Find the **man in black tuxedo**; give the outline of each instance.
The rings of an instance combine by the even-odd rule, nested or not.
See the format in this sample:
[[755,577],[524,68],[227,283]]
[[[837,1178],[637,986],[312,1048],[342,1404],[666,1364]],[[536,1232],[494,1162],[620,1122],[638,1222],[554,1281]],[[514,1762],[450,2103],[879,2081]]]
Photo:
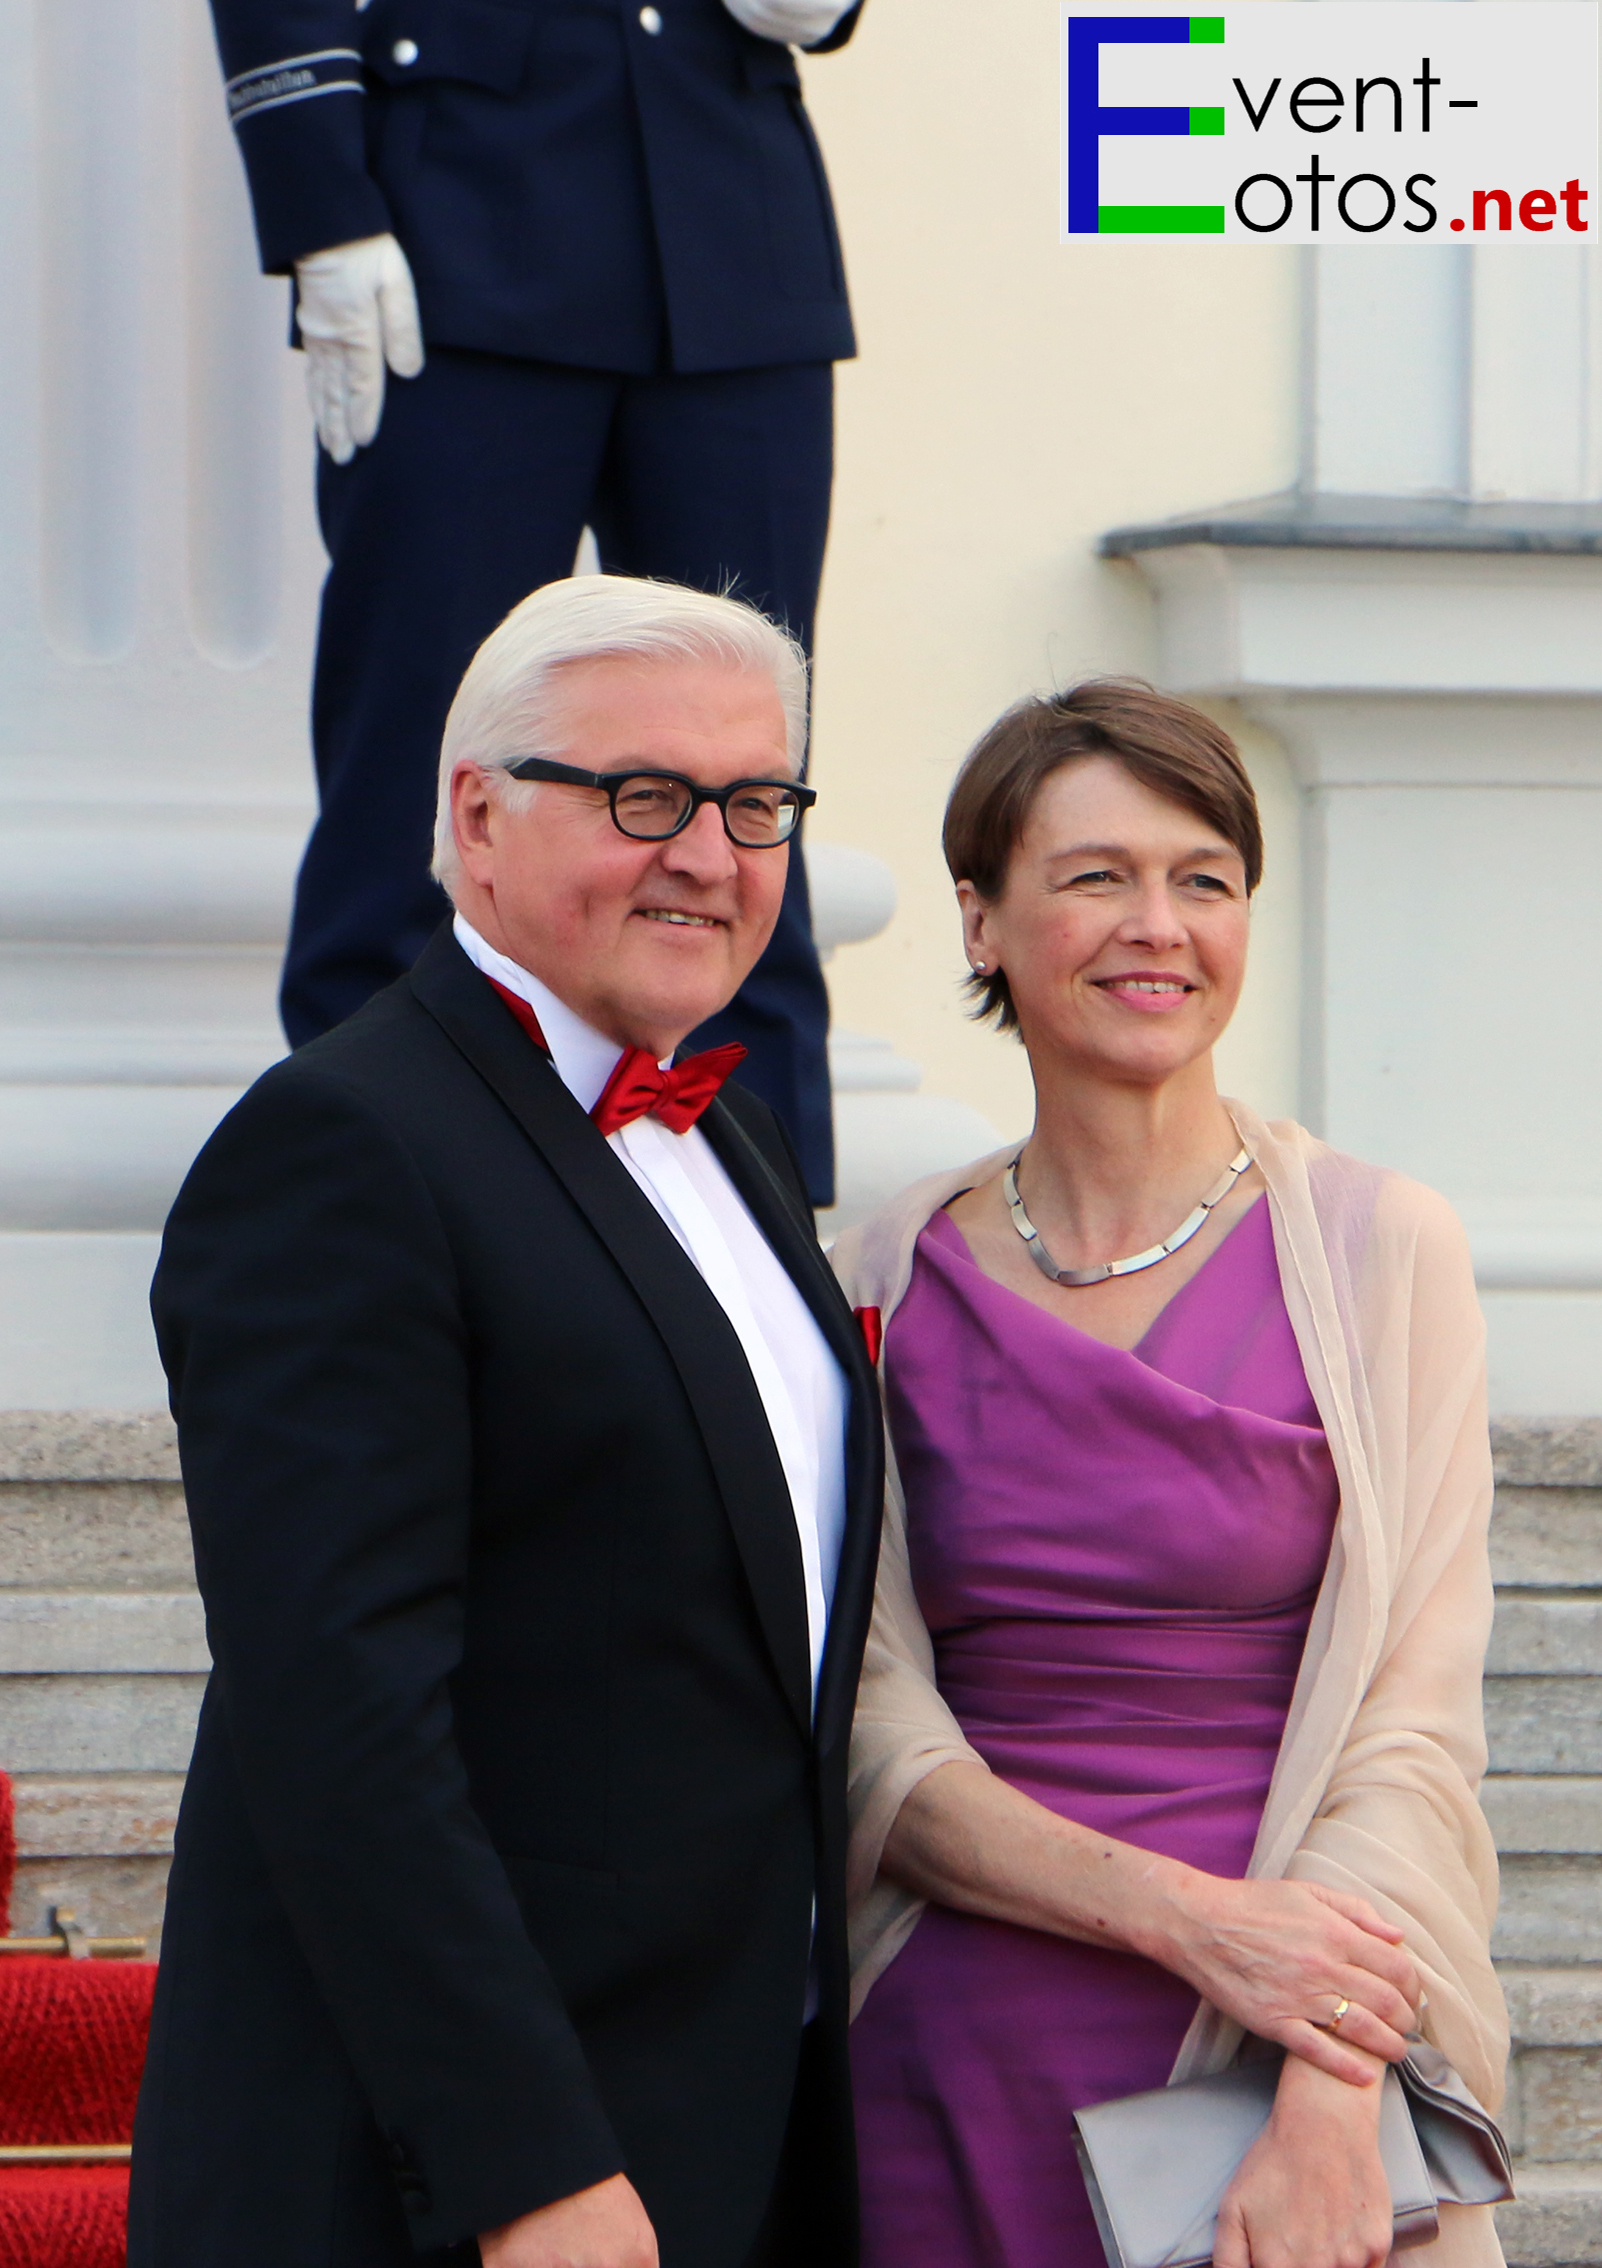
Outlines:
[[414,2257],[538,2268],[850,2268],[856,2245],[846,2026],[843,1866],[846,1746],[876,1562],[882,1463],[874,1381],[861,1338],[817,1246],[793,1156],[774,1116],[704,1059],[667,1067],[677,1044],[731,995],[764,946],[780,905],[805,729],[805,667],[792,644],[745,607],[698,593],[596,576],[537,591],[479,651],[447,724],[437,867],[459,910],[406,977],[263,1077],[207,1143],[171,1214],[154,1292],[215,1663],[179,1824],[130,2200],[132,2268],[397,2268]]

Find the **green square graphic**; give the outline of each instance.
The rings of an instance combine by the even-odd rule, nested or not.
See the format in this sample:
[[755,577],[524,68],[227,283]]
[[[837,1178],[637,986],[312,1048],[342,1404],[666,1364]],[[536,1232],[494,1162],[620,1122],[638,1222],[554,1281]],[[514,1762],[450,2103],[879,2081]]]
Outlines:
[[1219,206],[1126,205],[1098,207],[1098,233],[1141,234],[1223,234],[1225,229],[1225,207]]
[[1189,19],[1189,41],[1193,44],[1205,43],[1223,44],[1225,40],[1225,19],[1220,16]]
[[1223,107],[1193,107],[1189,111],[1189,135],[1194,136],[1222,136],[1225,132],[1225,112]]

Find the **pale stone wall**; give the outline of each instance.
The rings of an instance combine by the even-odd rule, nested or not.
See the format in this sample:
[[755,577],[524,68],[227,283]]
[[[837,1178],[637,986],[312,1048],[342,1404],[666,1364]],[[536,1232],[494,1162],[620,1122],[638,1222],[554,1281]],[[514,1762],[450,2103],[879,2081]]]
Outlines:
[[[1056,10],[1004,0],[978,23],[953,0],[873,0],[853,50],[809,68],[809,88],[839,190],[865,353],[841,378],[841,487],[820,632],[817,771],[827,829],[889,861],[901,893],[898,921],[836,968],[838,1008],[923,1065],[926,1088],[967,1101],[1012,1133],[1028,1122],[1028,1077],[1019,1051],[963,1021],[959,938],[936,836],[952,768],[977,732],[1016,694],[1097,670],[1139,670],[1235,723],[1264,793],[1270,852],[1251,987],[1222,1055],[1224,1087],[1444,1191],[1466,1219],[1490,1328],[1492,1404],[1498,1412],[1602,1413],[1602,1062],[1581,995],[1602,943],[1596,872],[1602,836],[1602,260],[1594,246],[1279,249],[1207,242],[1056,241]],[[1120,527],[1122,558],[1098,557],[1097,538]]]
[[[966,1099],[1010,1132],[1028,1122],[1028,1080],[1019,1050],[966,1023],[957,990],[964,963],[937,834],[946,791],[965,747],[1016,696],[1097,671],[1155,671],[1151,606],[1131,570],[1095,558],[1096,537],[1115,524],[1286,487],[1297,469],[1297,255],[1265,247],[1129,240],[1060,245],[1057,215],[1057,11],[1044,0],[871,0],[851,48],[807,65],[807,90],[839,205],[863,354],[840,372],[840,469],[819,636],[816,754],[820,833],[875,851],[896,871],[900,912],[887,933],[835,961],[830,982],[841,1020],[885,1035],[924,1068],[924,1089]],[[1295,1107],[1295,805],[1288,772],[1266,732],[1246,736],[1267,807],[1272,851],[1251,990],[1226,1053],[1225,1075],[1251,1101],[1274,1112]]]

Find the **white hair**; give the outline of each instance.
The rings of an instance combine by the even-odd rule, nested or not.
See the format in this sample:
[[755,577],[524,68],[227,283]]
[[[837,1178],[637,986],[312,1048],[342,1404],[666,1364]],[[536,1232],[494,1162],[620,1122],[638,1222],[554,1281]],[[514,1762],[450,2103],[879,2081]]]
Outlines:
[[[612,657],[713,661],[770,676],[784,712],[790,765],[799,779],[806,756],[808,668],[803,648],[785,631],[746,603],[666,582],[597,574],[557,580],[536,590],[512,610],[475,653],[448,713],[440,756],[433,873],[449,893],[461,872],[451,818],[451,781],[457,765],[467,759],[493,775],[532,755],[564,760],[552,727],[552,673],[568,663]],[[500,778],[496,792],[508,809],[525,809],[540,784]]]

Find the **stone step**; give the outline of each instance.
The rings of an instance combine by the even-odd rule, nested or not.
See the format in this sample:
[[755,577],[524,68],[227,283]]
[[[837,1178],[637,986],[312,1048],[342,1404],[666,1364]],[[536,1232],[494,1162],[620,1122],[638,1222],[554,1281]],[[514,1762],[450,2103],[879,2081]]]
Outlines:
[[1498,1486],[1490,1532],[1490,1554],[1493,1577],[1498,1587],[1550,1589],[1574,1588],[1594,1589],[1602,1585],[1602,1486]]
[[1513,2048],[1502,2122],[1512,2148],[1529,2163],[1588,2163],[1602,2158],[1602,1966],[1542,1967],[1503,1963],[1499,1971],[1507,2003]]
[[16,1842],[20,1857],[51,1858],[152,1856],[170,1853],[184,1778],[182,1773],[107,1773],[87,1774],[18,1774],[14,1779]]
[[102,1483],[173,1483],[180,1479],[176,1429],[166,1410],[98,1410],[42,1411],[11,1409],[0,1412],[0,1483],[21,1485],[41,1482]]
[[1583,2268],[1602,2261],[1602,2164],[1547,2166],[1521,2163],[1515,2171],[1516,2200],[1496,2209],[1497,2228],[1509,2268]]
[[55,1774],[183,1772],[188,1766],[205,1678],[203,1674],[24,1675],[0,1677],[0,1755],[9,1773]]
[[1505,1855],[1539,1853],[1602,1854],[1602,1777],[1575,1775],[1511,1775],[1489,1776],[1481,1785],[1481,1803],[1500,1852]]
[[176,1482],[49,1482],[0,1482],[0,1565],[10,1586],[32,1588],[76,1586],[89,1589],[170,1591],[194,1587],[193,1557],[181,1486]]
[[1502,1965],[1501,1980],[1507,2000],[1513,2051],[1503,2125],[1513,2148],[1532,2163],[1590,2162],[1602,2157],[1602,1966],[1537,1967]]
[[171,1591],[193,1586],[194,1570],[172,1422],[162,1413],[0,1413],[0,1565],[8,1584],[21,1588],[72,1587]]
[[1602,2047],[1528,2050],[1517,2054],[1510,2069],[1509,2101],[1503,2122],[1511,2144],[1526,2162],[1558,2164],[1602,2161]]
[[1541,1966],[1506,1962],[1499,1964],[1499,1975],[1507,2001],[1512,2038],[1518,2049],[1602,2048],[1602,1965],[1584,1964],[1572,1967]]
[[11,1930],[18,1935],[35,1935],[47,1933],[51,1907],[64,1906],[73,1910],[85,1935],[105,1937],[137,1936],[146,1940],[148,1958],[158,1959],[170,1861],[168,1853],[126,1856],[59,1856],[18,1859],[11,1901]]
[[1488,1676],[1484,1690],[1485,1716],[1491,1771],[1496,1774],[1602,1774],[1602,1677],[1584,1675]]
[[19,1774],[14,1781],[18,1861],[12,1904],[12,1929],[21,1935],[43,1932],[52,1905],[71,1906],[89,1935],[145,1937],[150,1958],[157,1958],[174,1826],[183,1784],[182,1772],[51,1775]]
[[196,1591],[138,1592],[0,1590],[0,1670],[7,1676],[36,1673],[91,1672],[158,1673],[204,1671],[210,1667],[201,1603]]
[[1602,1487],[1602,1416],[1579,1417],[1545,1416],[1532,1418],[1504,1417],[1491,1421],[1494,1474],[1497,1485],[1565,1490]]
[[1497,1961],[1544,1967],[1571,1967],[1602,1962],[1602,1860],[1592,1854],[1512,1854],[1503,1857],[1501,1868],[1501,1900],[1491,1946]]
[[1507,2001],[1513,2050],[1502,2122],[1512,2148],[1531,2164],[1589,2163],[1602,2159],[1602,1965],[1559,1968],[1503,1964],[1499,1972]]
[[1498,1595],[1487,1665],[1488,1674],[1540,1676],[1571,1675],[1602,1677],[1602,1592],[1571,1589],[1505,1590]]

